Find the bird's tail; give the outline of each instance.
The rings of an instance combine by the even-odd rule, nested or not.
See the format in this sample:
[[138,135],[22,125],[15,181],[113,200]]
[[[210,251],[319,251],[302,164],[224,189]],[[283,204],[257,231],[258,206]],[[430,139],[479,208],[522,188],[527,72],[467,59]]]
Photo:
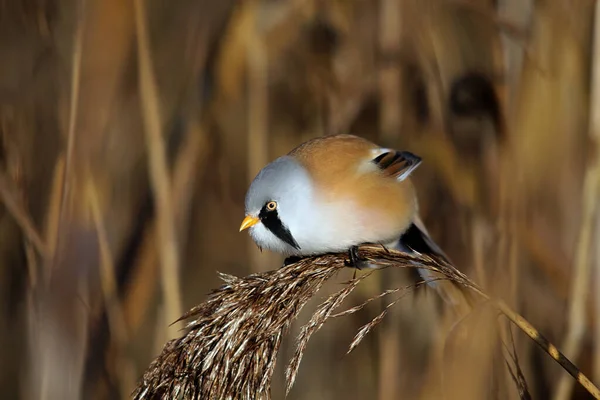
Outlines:
[[[445,302],[460,311],[460,315],[471,310],[474,300],[472,294],[469,290],[464,288],[456,283],[449,280],[448,277],[437,271],[423,268],[418,268],[418,273],[422,279],[440,295]],[[454,265],[450,259],[443,251],[433,240],[430,236],[421,219],[417,216],[411,225],[402,235],[393,247],[398,250],[409,253],[416,253],[425,255],[442,260],[450,265]]]

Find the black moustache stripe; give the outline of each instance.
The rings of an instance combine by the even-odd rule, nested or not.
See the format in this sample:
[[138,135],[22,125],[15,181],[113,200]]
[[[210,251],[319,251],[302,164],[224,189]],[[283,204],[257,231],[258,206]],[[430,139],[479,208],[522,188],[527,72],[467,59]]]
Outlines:
[[298,250],[300,249],[300,247],[294,238],[289,230],[281,221],[276,210],[274,211],[268,211],[263,208],[260,213],[259,217],[264,226],[270,231],[277,237],[281,240]]

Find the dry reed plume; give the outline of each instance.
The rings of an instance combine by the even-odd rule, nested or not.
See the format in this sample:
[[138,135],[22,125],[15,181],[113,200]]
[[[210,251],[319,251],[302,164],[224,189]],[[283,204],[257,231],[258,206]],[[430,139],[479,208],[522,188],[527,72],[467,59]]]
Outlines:
[[[278,351],[291,324],[304,306],[326,282],[345,266],[346,254],[328,254],[304,259],[282,268],[241,278],[220,274],[225,284],[211,293],[205,302],[193,308],[181,318],[189,320],[186,333],[180,338],[169,341],[162,352],[148,368],[134,393],[134,399],[271,399],[270,388]],[[481,299],[492,301],[498,309],[537,343],[569,372],[596,398],[600,398],[599,390],[526,321],[501,302],[493,301],[466,276],[450,265],[427,256],[414,256],[373,246],[362,246],[360,255],[382,268],[393,267],[420,267],[433,271],[440,280],[447,280],[480,295]],[[302,357],[312,334],[319,330],[328,319],[356,312],[373,300],[403,290],[399,289],[388,290],[360,305],[338,313],[334,312],[363,279],[371,274],[365,274],[345,283],[342,289],[331,295],[317,307],[310,320],[302,329],[297,341],[296,350],[286,369],[286,384],[288,393],[295,380]],[[352,351],[373,328],[382,321],[388,309],[400,299],[391,302],[377,317],[361,328],[350,345],[348,352]],[[515,354],[513,358],[519,376],[513,376],[523,398],[529,397]]]

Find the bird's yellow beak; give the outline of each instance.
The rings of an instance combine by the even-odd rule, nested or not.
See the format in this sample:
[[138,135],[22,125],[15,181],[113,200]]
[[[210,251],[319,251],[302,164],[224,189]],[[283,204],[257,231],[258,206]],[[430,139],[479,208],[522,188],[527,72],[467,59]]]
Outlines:
[[245,217],[241,225],[239,230],[240,232],[251,227],[255,225],[260,221],[259,218],[257,218],[249,215]]

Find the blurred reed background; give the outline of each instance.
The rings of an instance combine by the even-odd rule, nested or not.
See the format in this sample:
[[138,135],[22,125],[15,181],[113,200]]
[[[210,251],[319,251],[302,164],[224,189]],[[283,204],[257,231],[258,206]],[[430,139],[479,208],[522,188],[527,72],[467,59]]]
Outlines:
[[[193,0],[0,0],[0,397],[8,399],[127,399],[139,378],[167,340],[178,335],[181,325],[168,326],[220,284],[216,271],[241,276],[278,267],[283,259],[257,250],[246,233],[238,233],[247,185],[263,165],[307,139],[330,133],[348,132],[366,137],[384,146],[413,151],[425,160],[415,174],[423,218],[432,235],[460,268],[490,293],[502,297],[564,351],[594,381],[600,384],[600,273],[600,233],[598,148],[600,127],[600,46],[595,2],[558,0]],[[349,357],[344,355],[357,329],[380,313],[387,302],[372,303],[361,312],[329,323],[311,340],[289,399],[392,399],[483,398],[478,394],[494,385],[495,399],[519,398],[498,351],[494,320],[468,316],[458,326],[466,327],[457,363],[439,366],[431,351],[456,336],[455,321],[447,321],[435,294],[422,287],[399,301],[388,316]],[[563,370],[522,334],[514,330],[515,349],[533,399],[588,398]],[[388,289],[408,284],[410,274],[390,269],[373,275],[346,301],[350,307]],[[284,398],[284,365],[294,351],[293,340],[285,341],[274,380],[273,399]],[[350,269],[316,296],[320,299],[353,274]]]

